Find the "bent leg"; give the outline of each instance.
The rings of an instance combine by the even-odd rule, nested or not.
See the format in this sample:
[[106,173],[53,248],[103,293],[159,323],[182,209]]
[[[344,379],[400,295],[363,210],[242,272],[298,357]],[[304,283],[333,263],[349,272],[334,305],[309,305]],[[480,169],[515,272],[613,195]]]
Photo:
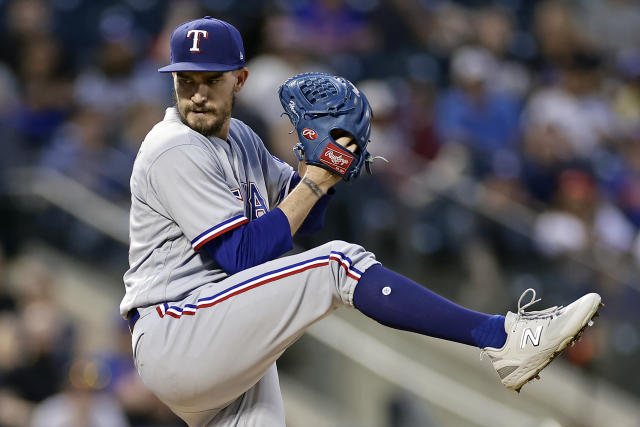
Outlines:
[[192,413],[181,412],[175,408],[174,411],[191,426],[201,426],[234,427],[238,426],[249,427],[259,427],[263,426],[278,427],[285,427],[285,412],[280,390],[278,375],[275,363],[270,367],[262,378],[256,384],[230,404],[220,410],[214,410]]
[[222,281],[202,287],[182,301],[147,308],[136,325],[136,333],[144,333],[144,341],[137,354],[137,361],[143,381],[156,395],[173,409],[181,413],[220,410],[231,403],[257,383],[287,347],[297,340],[308,326],[332,312],[339,306],[352,306],[354,287],[362,273],[377,262],[373,255],[359,246],[339,241],[335,241],[303,253],[269,262],[241,272]]

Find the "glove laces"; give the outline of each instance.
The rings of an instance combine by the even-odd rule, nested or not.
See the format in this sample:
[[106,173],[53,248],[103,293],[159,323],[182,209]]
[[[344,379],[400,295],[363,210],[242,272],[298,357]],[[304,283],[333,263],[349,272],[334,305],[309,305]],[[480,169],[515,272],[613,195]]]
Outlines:
[[373,156],[369,154],[365,159],[365,167],[367,172],[371,175],[373,174],[373,165],[376,160],[379,159],[389,164],[389,160],[382,156]]

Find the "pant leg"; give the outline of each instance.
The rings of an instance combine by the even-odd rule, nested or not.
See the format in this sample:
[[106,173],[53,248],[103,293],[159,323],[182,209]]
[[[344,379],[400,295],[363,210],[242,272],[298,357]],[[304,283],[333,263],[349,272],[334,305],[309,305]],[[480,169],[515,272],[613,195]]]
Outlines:
[[220,282],[204,286],[182,301],[148,309],[137,323],[134,338],[139,333],[141,344],[137,345],[136,362],[143,381],[158,397],[179,414],[222,410],[257,383],[287,347],[297,340],[308,326],[329,314],[339,306],[352,306],[354,290],[361,273],[376,262],[374,256],[359,246],[339,241],[334,241],[300,254],[275,260],[238,273]]
[[178,415],[191,426],[240,427],[285,427],[285,412],[280,390],[276,364],[270,367],[262,378],[251,388],[231,403],[221,410],[214,410],[192,413],[182,413],[178,411]]

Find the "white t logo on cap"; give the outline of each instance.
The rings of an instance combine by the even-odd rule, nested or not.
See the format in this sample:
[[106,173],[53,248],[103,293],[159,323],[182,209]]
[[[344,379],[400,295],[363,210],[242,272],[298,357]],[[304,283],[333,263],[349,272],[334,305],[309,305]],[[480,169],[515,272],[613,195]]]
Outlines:
[[193,38],[193,44],[191,48],[190,47],[190,52],[200,52],[199,44],[200,40],[201,35],[202,36],[206,39],[208,38],[208,31],[202,30],[190,30],[187,34],[187,38],[191,38],[192,34],[196,34]]

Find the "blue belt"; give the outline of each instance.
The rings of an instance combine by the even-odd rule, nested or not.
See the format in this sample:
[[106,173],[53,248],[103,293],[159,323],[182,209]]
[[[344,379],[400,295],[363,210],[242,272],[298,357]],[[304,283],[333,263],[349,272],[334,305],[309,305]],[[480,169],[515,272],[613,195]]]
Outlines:
[[127,313],[127,317],[128,325],[130,332],[133,333],[134,327],[136,323],[139,319],[140,315],[137,309],[132,309]]

